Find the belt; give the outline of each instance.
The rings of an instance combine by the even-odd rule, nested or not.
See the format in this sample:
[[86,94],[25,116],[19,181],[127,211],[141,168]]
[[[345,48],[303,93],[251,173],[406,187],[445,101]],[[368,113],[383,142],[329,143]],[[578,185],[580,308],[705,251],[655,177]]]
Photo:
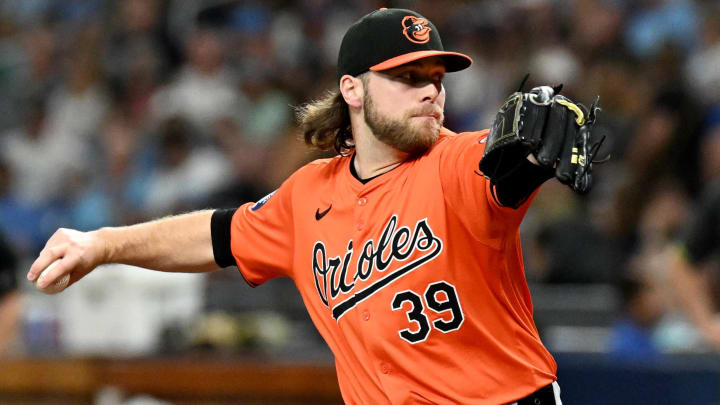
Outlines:
[[559,395],[561,391],[556,381],[551,384],[543,387],[531,394],[508,405],[562,405]]

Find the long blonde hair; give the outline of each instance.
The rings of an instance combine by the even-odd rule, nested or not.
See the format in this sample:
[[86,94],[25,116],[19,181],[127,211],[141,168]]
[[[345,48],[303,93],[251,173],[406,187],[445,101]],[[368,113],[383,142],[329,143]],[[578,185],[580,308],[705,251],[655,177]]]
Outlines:
[[354,147],[349,111],[349,107],[338,89],[327,91],[323,97],[304,104],[295,109],[296,118],[306,144],[321,150],[329,150],[333,148],[339,153],[344,155],[349,153]]

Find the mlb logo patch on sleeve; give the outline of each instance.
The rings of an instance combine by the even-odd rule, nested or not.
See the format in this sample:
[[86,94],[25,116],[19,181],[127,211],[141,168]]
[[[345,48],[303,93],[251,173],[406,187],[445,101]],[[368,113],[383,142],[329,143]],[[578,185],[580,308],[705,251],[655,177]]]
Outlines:
[[251,208],[251,211],[255,211],[259,209],[269,201],[269,200],[272,196],[277,190],[275,190],[256,202]]

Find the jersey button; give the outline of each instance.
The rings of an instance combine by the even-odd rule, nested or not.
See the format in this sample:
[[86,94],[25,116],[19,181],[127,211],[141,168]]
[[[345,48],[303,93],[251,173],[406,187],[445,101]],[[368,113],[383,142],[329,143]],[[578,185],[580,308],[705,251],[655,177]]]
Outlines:
[[389,364],[385,363],[382,363],[381,366],[381,372],[384,374],[388,374],[391,372],[391,368]]
[[367,198],[364,197],[359,199],[358,200],[357,202],[359,206],[363,206],[367,204]]
[[362,313],[363,320],[368,321],[369,321],[370,318],[370,314],[367,310]]
[[356,229],[359,231],[363,229],[364,229],[364,222],[363,224],[362,222],[357,224]]

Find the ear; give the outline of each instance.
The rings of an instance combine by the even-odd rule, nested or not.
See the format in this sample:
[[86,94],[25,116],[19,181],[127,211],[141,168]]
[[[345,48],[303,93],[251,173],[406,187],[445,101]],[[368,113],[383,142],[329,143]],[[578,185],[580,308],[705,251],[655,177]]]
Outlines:
[[363,105],[364,91],[362,80],[358,78],[348,75],[343,75],[340,80],[339,87],[342,95],[346,103],[351,107],[359,108]]

